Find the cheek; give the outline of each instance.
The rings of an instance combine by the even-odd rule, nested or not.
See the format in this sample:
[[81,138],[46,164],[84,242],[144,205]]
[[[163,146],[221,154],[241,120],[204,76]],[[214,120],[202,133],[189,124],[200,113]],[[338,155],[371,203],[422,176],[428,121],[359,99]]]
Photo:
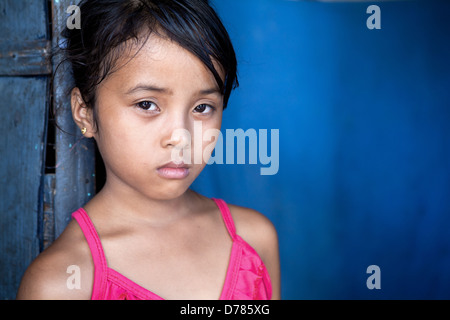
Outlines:
[[126,111],[122,111],[118,112],[108,108],[100,109],[98,120],[98,131],[95,137],[100,152],[106,165],[127,165],[135,163],[143,165],[152,164],[155,160],[153,158],[154,154],[148,150],[155,150],[159,143],[155,140],[157,134],[156,129],[151,126],[143,126],[133,117]]
[[203,122],[199,121],[195,122],[192,137],[192,143],[191,156],[195,165],[200,165],[204,166],[208,161],[215,147],[217,142],[221,135],[220,128],[221,121],[218,120],[214,121]]

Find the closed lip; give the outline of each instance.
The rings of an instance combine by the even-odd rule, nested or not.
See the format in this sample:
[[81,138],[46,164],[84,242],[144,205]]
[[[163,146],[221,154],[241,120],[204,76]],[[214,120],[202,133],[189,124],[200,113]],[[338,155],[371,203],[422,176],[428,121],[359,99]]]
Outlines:
[[176,163],[172,161],[168,163],[167,163],[164,165],[158,168],[158,169],[167,168],[183,168],[188,169],[191,167],[183,162],[179,163]]
[[157,169],[158,174],[163,178],[168,179],[182,179],[186,178],[189,174],[190,170],[189,171],[189,166],[183,163],[178,163],[170,162]]

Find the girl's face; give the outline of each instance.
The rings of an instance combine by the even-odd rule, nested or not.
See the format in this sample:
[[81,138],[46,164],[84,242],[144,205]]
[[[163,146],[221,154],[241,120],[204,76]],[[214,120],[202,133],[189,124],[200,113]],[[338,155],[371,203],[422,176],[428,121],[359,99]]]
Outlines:
[[[171,199],[182,195],[200,173],[208,160],[203,158],[203,152],[207,146],[209,151],[213,142],[202,140],[204,132],[211,129],[220,130],[223,108],[223,97],[211,72],[197,57],[174,42],[152,35],[136,56],[137,49],[117,62],[119,69],[108,76],[99,86],[97,92],[96,112],[98,128],[89,127],[87,135],[95,138],[107,171],[107,184],[131,189],[153,199]],[[181,168],[174,168],[174,154],[190,154],[191,164],[187,161]],[[194,151],[202,152],[201,161],[195,161]],[[190,132],[182,140],[179,132]]]

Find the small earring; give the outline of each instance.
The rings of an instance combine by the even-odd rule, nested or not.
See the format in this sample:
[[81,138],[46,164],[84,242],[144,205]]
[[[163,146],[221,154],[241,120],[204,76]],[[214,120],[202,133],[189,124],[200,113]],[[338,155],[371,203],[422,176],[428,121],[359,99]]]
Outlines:
[[84,127],[84,128],[81,129],[81,131],[82,135],[86,134],[87,130],[88,129]]

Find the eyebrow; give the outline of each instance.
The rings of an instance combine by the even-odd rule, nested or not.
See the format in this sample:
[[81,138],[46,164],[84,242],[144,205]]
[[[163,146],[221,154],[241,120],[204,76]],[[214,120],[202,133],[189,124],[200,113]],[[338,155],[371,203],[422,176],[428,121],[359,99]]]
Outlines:
[[217,88],[211,88],[209,89],[201,90],[198,92],[202,95],[206,95],[213,94],[222,95],[222,92]]
[[132,94],[138,91],[154,91],[164,93],[172,94],[173,93],[169,90],[165,88],[158,87],[153,85],[141,84],[139,84],[134,87],[128,90],[125,94],[128,95]]
[[[173,91],[167,88],[164,88],[149,84],[139,84],[128,90],[125,94],[130,95],[136,92],[141,91],[153,91],[167,94],[172,95]],[[209,89],[204,89],[197,92],[201,95],[208,95],[213,94],[222,95],[222,92],[217,88],[207,88]]]

